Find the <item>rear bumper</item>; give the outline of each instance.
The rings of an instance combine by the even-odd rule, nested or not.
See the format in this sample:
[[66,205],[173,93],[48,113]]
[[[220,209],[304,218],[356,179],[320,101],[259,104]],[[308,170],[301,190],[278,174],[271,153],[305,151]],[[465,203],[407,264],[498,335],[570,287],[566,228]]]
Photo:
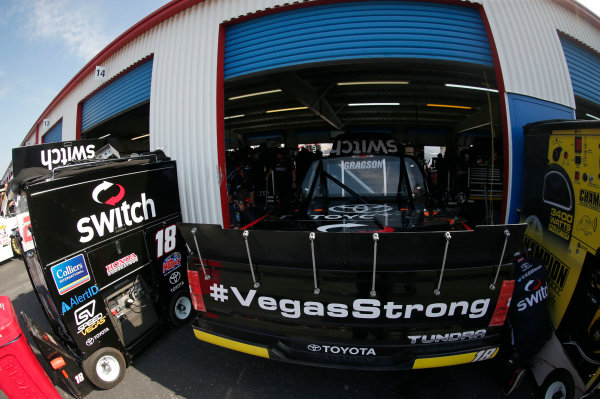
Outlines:
[[354,342],[338,343],[318,339],[310,340],[276,336],[265,332],[259,332],[240,329],[217,321],[204,319],[199,317],[193,323],[194,335],[200,340],[230,349],[260,357],[299,364],[344,369],[373,370],[403,370],[442,367],[470,363],[492,359],[498,353],[500,337],[496,335],[466,342],[459,342],[410,346],[402,345],[385,345],[371,344],[366,340],[358,339]]

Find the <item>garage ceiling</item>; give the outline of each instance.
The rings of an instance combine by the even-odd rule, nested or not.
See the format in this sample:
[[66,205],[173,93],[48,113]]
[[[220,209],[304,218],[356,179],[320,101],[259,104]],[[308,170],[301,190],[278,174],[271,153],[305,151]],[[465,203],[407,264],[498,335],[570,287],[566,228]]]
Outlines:
[[[370,62],[332,65],[303,68],[251,77],[232,79],[225,82],[225,129],[228,136],[273,132],[286,132],[314,130],[347,130],[353,127],[387,126],[398,132],[414,129],[441,129],[451,132],[489,130],[489,104],[491,100],[494,122],[500,122],[498,93],[444,86],[448,83],[478,87],[498,88],[493,68],[474,67],[470,64],[414,62]],[[268,91],[276,91],[268,94],[239,98],[235,97]],[[399,104],[395,105],[348,105],[363,103]],[[266,112],[299,107],[307,108],[281,112]],[[432,105],[448,105],[470,108],[451,108]],[[352,84],[352,82],[376,82],[379,84]]]

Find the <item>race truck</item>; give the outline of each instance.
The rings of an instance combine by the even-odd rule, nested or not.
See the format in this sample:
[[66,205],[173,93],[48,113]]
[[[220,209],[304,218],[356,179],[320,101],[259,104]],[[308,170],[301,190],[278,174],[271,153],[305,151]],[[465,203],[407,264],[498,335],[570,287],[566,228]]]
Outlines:
[[0,263],[15,256],[21,256],[21,249],[17,237],[17,219],[14,207],[14,202],[10,201],[6,195],[2,196],[0,212]]
[[341,368],[370,369],[413,369],[446,366],[487,360],[496,356],[514,284],[511,258],[522,246],[525,224],[472,226],[459,207],[432,201],[421,169],[413,158],[399,154],[399,146],[389,137],[339,135],[333,146],[331,157],[314,161],[299,189],[297,202],[237,230],[209,224],[178,223],[179,230],[193,253],[188,261],[188,274],[193,306],[199,312],[193,323],[195,336],[201,340],[250,354],[289,362]]

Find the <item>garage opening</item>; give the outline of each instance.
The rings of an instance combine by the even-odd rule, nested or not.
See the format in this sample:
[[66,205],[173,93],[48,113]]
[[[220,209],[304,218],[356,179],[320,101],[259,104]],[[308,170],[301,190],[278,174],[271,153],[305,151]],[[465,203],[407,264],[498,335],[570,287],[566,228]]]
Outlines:
[[500,222],[502,200],[504,148],[502,142],[502,123],[497,85],[493,68],[476,67],[463,64],[420,61],[414,61],[334,63],[226,81],[224,107],[227,172],[230,179],[241,173],[253,191],[252,205],[273,212],[285,208],[281,201],[289,201],[290,192],[277,199],[277,183],[269,172],[277,162],[278,153],[288,160],[296,173],[289,180],[296,181],[296,189],[301,186],[313,160],[329,157],[335,137],[345,133],[369,135],[387,135],[395,140],[402,154],[415,160],[426,181],[428,191],[435,208],[449,204],[460,206],[460,216],[467,220],[467,226]]
[[[357,209],[375,215],[382,204],[371,206],[383,197],[397,196],[397,214],[416,207],[427,215],[431,210],[452,208],[457,213],[451,217],[467,229],[477,225],[499,223],[502,215],[505,153],[497,77],[485,28],[478,8],[426,2],[359,1],[302,7],[252,19],[226,27],[224,51],[224,133],[230,217],[239,219],[239,212],[230,212],[240,188],[247,195],[246,206],[279,219],[313,220],[339,217],[332,214],[322,218],[316,212],[340,211],[337,205],[316,206],[315,198],[335,197],[335,201],[359,204]],[[379,141],[371,146],[385,151],[381,154],[352,153],[353,157],[376,157],[380,158],[327,160],[340,155],[340,142],[356,143],[371,139]],[[381,169],[367,173],[351,170],[362,166]],[[400,162],[388,157],[386,150],[393,148]],[[374,172],[384,182],[376,182]],[[395,173],[388,168],[397,165]]]
[[106,138],[120,153],[125,155],[149,151],[149,118],[152,66],[153,60],[149,59],[143,62],[117,77],[81,103],[81,138],[86,139]]

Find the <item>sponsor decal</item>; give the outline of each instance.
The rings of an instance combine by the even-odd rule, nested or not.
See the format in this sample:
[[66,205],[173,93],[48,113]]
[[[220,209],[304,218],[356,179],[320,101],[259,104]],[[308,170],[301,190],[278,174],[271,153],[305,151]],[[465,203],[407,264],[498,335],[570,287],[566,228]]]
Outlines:
[[95,330],[99,326],[105,323],[106,319],[106,315],[101,312],[95,313],[96,300],[92,300],[80,308],[76,310],[74,314],[75,320],[77,327],[77,333],[85,336]]
[[69,311],[73,308],[90,299],[99,292],[98,286],[94,285],[89,288],[81,295],[75,295],[67,300],[67,302],[62,302],[61,314],[65,315],[64,314]]
[[103,329],[103,330],[91,337],[86,340],[86,346],[92,346],[97,339],[98,339],[109,331],[109,328],[107,327]]
[[537,279],[533,279],[529,281],[528,281],[525,286],[525,291],[529,292],[533,291],[537,291],[541,286],[541,280]]
[[329,214],[325,215],[311,215],[313,220],[342,220],[340,219],[349,220],[372,220],[377,215],[385,215],[394,210],[394,208],[388,205],[366,204],[349,204],[347,205],[337,205],[329,208]]
[[[156,217],[155,202],[151,199],[146,197],[146,193],[140,193],[140,200],[130,204],[126,201],[122,201],[125,194],[125,189],[120,185],[104,181],[93,189],[92,194],[92,199],[96,202],[114,207],[109,210],[85,217],[81,218],[76,222],[77,230],[81,235],[79,239],[80,243],[86,243],[91,241],[97,236],[102,237],[108,233],[113,233],[116,228],[138,224],[150,219]],[[118,193],[106,200],[100,200],[100,195],[108,190],[116,190],[112,187],[118,188]],[[120,206],[116,205],[121,202]]]
[[[536,242],[526,237],[526,244],[532,249],[531,256],[540,258],[542,260],[542,264],[546,265],[549,280],[548,282],[551,289],[558,293],[562,291],[568,278],[570,271],[570,267],[558,259],[558,258],[545,248],[540,245]],[[526,278],[532,273],[521,276],[524,280]]]
[[317,227],[317,230],[323,232],[327,232],[330,230],[341,231],[345,232],[364,231],[364,228],[369,226],[365,224],[351,223],[343,223],[339,224],[330,224]]
[[352,155],[369,154],[378,154],[398,153],[398,148],[393,139],[385,140],[372,140],[364,139],[360,140],[356,139],[357,140],[341,140],[334,142],[330,154],[338,156],[343,155],[347,155],[354,154]]
[[548,230],[553,233],[566,240],[570,239],[572,229],[573,221],[573,216],[570,214],[563,211],[551,208]]
[[600,193],[596,193],[588,190],[582,189],[579,196],[579,204],[592,210],[600,212]]
[[181,273],[179,272],[174,272],[170,275],[169,280],[169,282],[172,284],[176,284],[180,281],[181,277]]
[[69,162],[89,159],[95,157],[95,145],[80,146],[74,146],[59,148],[49,149],[40,153],[41,159],[41,164],[51,170],[52,170],[54,166],[60,164],[65,165]]
[[210,287],[210,297],[217,302],[227,302],[230,298],[230,291],[241,306],[248,307],[254,304],[266,311],[278,312],[285,318],[299,318],[303,316],[328,316],[334,318],[377,319],[381,318],[392,319],[408,319],[421,316],[428,318],[455,317],[462,316],[472,319],[483,318],[487,314],[490,298],[477,299],[471,302],[467,301],[459,301],[447,303],[442,302],[429,304],[400,304],[390,301],[383,303],[376,299],[355,299],[351,305],[339,303],[325,303],[314,301],[303,301],[284,298],[278,300],[272,297],[264,296],[256,297],[257,290],[251,289],[245,295],[240,292],[237,287],[231,286],[227,289],[223,284],[213,283]]
[[484,338],[486,334],[486,329],[481,330],[450,333],[441,334],[421,335],[410,335],[406,337],[411,340],[411,344],[423,343],[422,344],[459,341],[474,339]]
[[181,254],[178,252],[174,252],[174,253],[168,256],[163,262],[163,270],[162,268],[163,275],[166,275],[170,273],[181,266]]
[[106,266],[105,265],[107,275],[110,276],[124,269],[129,266],[138,262],[138,257],[134,252],[128,255]]
[[182,282],[181,280],[178,284],[170,289],[170,292],[173,293],[183,286],[184,284],[183,280]]
[[60,296],[90,281],[90,275],[85,262],[84,255],[80,254],[57,265],[51,267],[51,273]]
[[[125,192],[123,186],[104,181],[102,183],[95,187],[92,193],[92,199],[96,202],[101,204],[105,204],[109,205],[114,206],[124,198]],[[118,187],[119,191],[117,195],[111,197],[105,201],[100,201],[99,198],[100,194],[111,189],[114,186]]]
[[598,225],[598,221],[597,216],[593,218],[587,215],[583,215],[577,224],[577,231],[581,231],[585,236],[592,236],[597,230]]
[[548,286],[546,285],[542,286],[540,279],[533,279],[528,281],[525,285],[525,291],[533,293],[529,296],[522,300],[517,303],[517,310],[520,312],[532,307],[548,298]]
[[326,345],[308,344],[307,349],[312,352],[317,352],[348,355],[353,355],[372,356],[376,356],[375,348],[359,347],[350,347],[342,346]]

